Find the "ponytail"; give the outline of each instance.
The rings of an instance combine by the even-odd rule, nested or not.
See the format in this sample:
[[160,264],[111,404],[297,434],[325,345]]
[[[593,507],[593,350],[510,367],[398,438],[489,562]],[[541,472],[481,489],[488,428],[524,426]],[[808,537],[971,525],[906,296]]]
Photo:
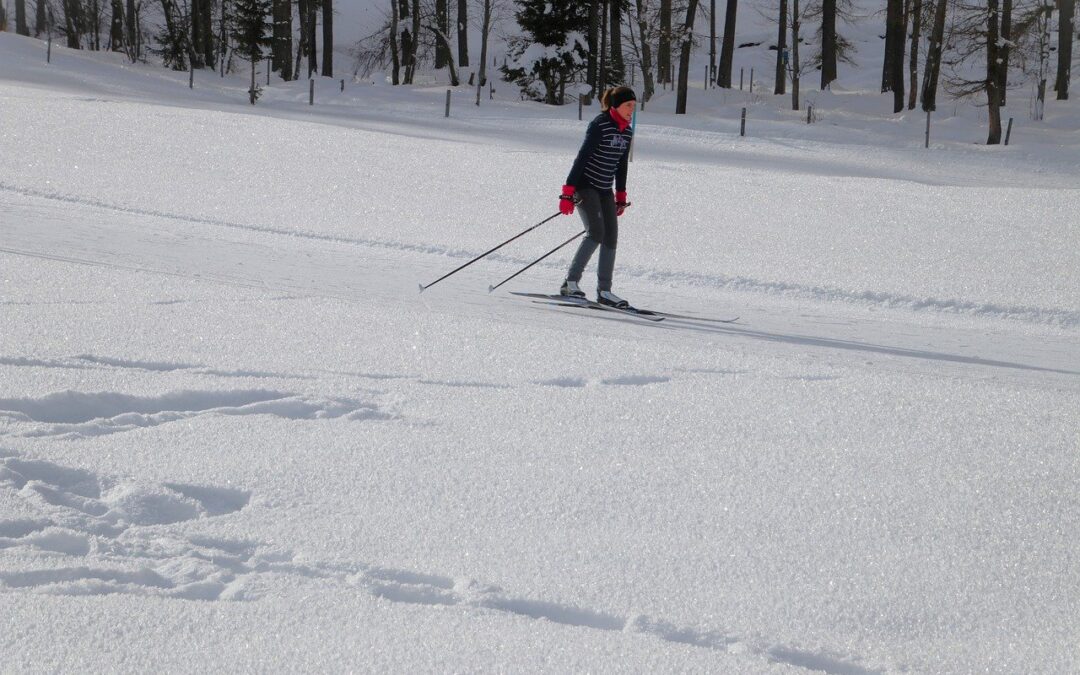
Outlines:
[[615,86],[604,91],[600,98],[601,112],[607,112],[612,106],[616,108],[628,101],[636,100],[636,96],[634,92],[630,87],[622,86]]

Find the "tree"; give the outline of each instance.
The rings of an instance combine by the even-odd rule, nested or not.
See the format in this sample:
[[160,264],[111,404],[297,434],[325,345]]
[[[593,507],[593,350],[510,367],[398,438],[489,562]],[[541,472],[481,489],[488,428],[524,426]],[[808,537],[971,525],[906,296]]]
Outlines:
[[400,84],[400,79],[401,61],[399,53],[398,38],[398,29],[400,5],[399,0],[390,0],[391,10],[391,21],[389,38],[392,63],[392,83],[395,87]]
[[660,13],[659,20],[660,26],[657,62],[659,81],[662,85],[671,83],[671,60],[672,10],[672,0],[660,0]]
[[161,56],[164,65],[174,70],[181,71],[187,69],[187,60],[189,53],[189,37],[186,30],[186,23],[179,14],[179,9],[173,0],[161,0],[161,4],[164,22],[164,26],[160,27],[157,37],[158,47],[151,50]]
[[589,90],[584,99],[585,104],[591,104],[591,100],[600,94],[597,90],[599,81],[598,66],[598,60],[601,55],[599,32],[600,0],[590,0],[589,4],[588,25],[588,47],[586,80]]
[[283,80],[288,81],[293,79],[292,47],[293,31],[292,16],[293,4],[292,0],[273,0],[272,8],[273,16],[271,57],[271,67],[274,71],[279,73]]
[[610,54],[609,81],[614,85],[622,84],[627,79],[623,57],[622,34],[622,12],[624,0],[610,0],[610,9],[609,13],[610,23],[610,46],[608,52]]
[[112,51],[124,51],[125,46],[124,41],[125,36],[124,25],[124,6],[122,0],[111,0],[111,17],[110,26],[109,49]]
[[250,104],[255,105],[261,91],[256,84],[256,65],[263,57],[263,50],[272,47],[272,38],[269,34],[271,27],[267,19],[272,11],[270,0],[235,0],[233,14],[233,30],[231,36],[235,45],[235,50],[251,63],[251,88],[249,92]]
[[323,36],[323,55],[322,76],[327,77],[333,77],[333,0],[322,0]]
[[800,83],[801,79],[799,51],[801,24],[801,15],[800,11],[799,0],[791,0],[792,10],[792,20],[791,24],[792,34],[791,66],[793,110],[798,111],[800,108]]
[[[987,0],[986,5],[957,3],[952,28],[952,40],[956,45],[948,64],[952,72],[946,79],[946,87],[954,96],[969,97],[985,94],[988,108],[989,130],[987,144],[999,144],[1001,137],[1001,92],[999,87],[1002,77],[1000,70],[1003,66],[1000,56],[1000,10],[999,0]],[[972,79],[969,73],[974,64],[981,60],[984,65],[984,77]]]
[[458,0],[457,29],[458,65],[461,67],[469,67],[468,40],[468,0]]
[[[435,26],[438,32],[446,33],[448,24],[448,0],[435,0]],[[435,53],[435,70],[445,68],[450,59],[451,53],[450,47],[448,42],[438,41]]]
[[821,90],[827,89],[831,83],[837,79],[837,37],[836,30],[837,8],[836,0],[822,0],[821,49]]
[[1071,76],[1071,68],[1074,34],[1075,0],[1057,0],[1059,15],[1058,34],[1059,38],[1058,47],[1058,64],[1055,88],[1057,92],[1057,100],[1068,100],[1069,81]]
[[717,80],[717,85],[724,88],[731,88],[732,82],[733,58],[734,54],[737,8],[737,0],[727,0],[723,38]]
[[936,0],[934,15],[934,20],[928,44],[924,78],[921,98],[923,111],[930,112],[936,110],[936,97],[941,69],[948,0]]
[[523,35],[510,38],[507,42],[510,59],[501,69],[506,78],[518,84],[524,97],[558,105],[564,104],[567,86],[577,79],[584,67],[587,56],[586,48],[578,38],[587,31],[588,9],[575,0],[519,0],[515,15]]
[[887,0],[885,58],[884,56],[882,93],[892,91],[894,100],[893,113],[904,111],[904,65],[905,39],[904,16],[904,0]]
[[437,41],[437,48],[441,48],[444,50],[445,66],[448,67],[451,85],[457,87],[460,83],[457,72],[448,35],[436,25],[429,25],[428,28],[435,36]]
[[779,13],[779,24],[777,44],[777,50],[775,70],[775,80],[774,95],[782,95],[786,93],[786,85],[788,62],[789,57],[788,53],[786,40],[787,36],[787,22],[788,4],[787,0],[780,0]]
[[30,32],[27,22],[25,0],[16,0],[15,5],[15,9],[16,31],[18,35],[29,36]]
[[72,49],[81,49],[82,8],[79,0],[63,0],[62,5],[64,20],[64,31],[67,41],[67,46]]
[[921,31],[923,8],[922,0],[912,0],[911,11],[911,42],[909,64],[909,77],[908,110],[914,110],[917,102],[918,55],[921,36]]
[[[698,0],[689,0],[686,17],[681,35],[680,64],[676,110],[676,114],[685,114],[687,105],[690,58],[693,45],[693,28],[698,4]],[[725,25],[725,35],[728,30]],[[735,0],[729,0],[729,4]]]
[[645,0],[635,0],[636,14],[635,22],[638,30],[639,42],[634,42],[634,33],[632,29],[630,33],[632,44],[637,52],[643,77],[643,86],[642,101],[647,102],[652,98],[655,86],[652,69],[652,53],[650,39],[650,30],[645,5]]

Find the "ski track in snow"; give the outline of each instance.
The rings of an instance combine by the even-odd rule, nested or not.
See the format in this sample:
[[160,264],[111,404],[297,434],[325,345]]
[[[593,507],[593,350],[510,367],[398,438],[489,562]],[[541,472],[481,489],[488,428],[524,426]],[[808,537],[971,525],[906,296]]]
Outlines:
[[[1005,305],[956,299],[911,296],[867,290],[844,289],[712,274],[665,271],[624,265],[619,271],[624,277],[668,285],[681,285],[730,291],[750,292],[789,298],[952,314],[1018,321],[1069,328],[1080,327],[1080,312],[1064,309]],[[244,231],[254,234],[282,236],[311,241],[436,256],[464,260],[474,258],[480,252],[441,246],[348,237],[275,227],[237,223],[219,219],[195,217],[158,210],[140,209],[99,200],[28,188],[0,182],[0,191],[31,198],[76,205],[142,217],[152,217]],[[85,264],[126,267],[120,264],[0,246],[0,252],[32,256]],[[186,274],[171,271],[166,273],[181,276],[211,278],[233,284],[264,288],[264,282],[243,284],[234,279],[218,279],[210,275]],[[524,259],[495,253],[488,258],[492,261],[521,265],[530,262]],[[144,271],[163,271],[147,268],[138,268]]]
[[226,415],[270,415],[293,420],[342,418],[353,421],[394,419],[392,415],[381,410],[376,404],[344,398],[318,398],[292,393],[269,390],[222,390],[200,391],[180,390],[156,396],[136,396],[114,392],[92,392],[60,391],[38,398],[0,399],[0,418],[19,423],[29,423],[32,428],[9,434],[26,437],[86,438],[150,427],[209,414]]
[[227,516],[249,507],[253,493],[240,489],[169,482],[151,483],[102,475],[41,460],[30,459],[0,448],[0,501],[22,504],[26,516],[0,521],[0,550],[11,549],[30,565],[17,570],[0,571],[0,592],[25,592],[71,596],[116,594],[200,601],[257,601],[284,578],[301,578],[356,588],[384,601],[432,607],[456,607],[478,612],[495,612],[577,628],[632,633],[699,648],[758,657],[766,660],[838,675],[868,674],[880,671],[861,666],[849,657],[805,650],[754,637],[742,637],[715,630],[677,626],[664,620],[638,614],[622,615],[572,605],[511,596],[499,588],[473,580],[381,567],[365,563],[333,564],[303,561],[292,551],[247,540],[190,535],[181,531],[185,524],[207,518]]

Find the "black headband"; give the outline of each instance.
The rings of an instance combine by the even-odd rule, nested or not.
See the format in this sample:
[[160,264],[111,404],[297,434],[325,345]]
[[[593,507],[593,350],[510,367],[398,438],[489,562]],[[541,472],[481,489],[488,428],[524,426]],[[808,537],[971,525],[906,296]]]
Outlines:
[[629,101],[636,101],[636,96],[633,90],[627,87],[623,87],[613,91],[609,96],[608,103],[609,107],[613,108],[617,108],[625,103]]

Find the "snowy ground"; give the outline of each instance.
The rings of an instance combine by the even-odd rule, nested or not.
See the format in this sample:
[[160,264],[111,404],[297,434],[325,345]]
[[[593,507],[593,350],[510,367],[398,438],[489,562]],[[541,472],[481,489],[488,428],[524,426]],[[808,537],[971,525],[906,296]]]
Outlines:
[[[1008,148],[984,148],[978,122],[958,116],[932,151],[922,150],[917,121],[883,122],[849,112],[849,124],[802,125],[762,105],[759,135],[740,140],[730,102],[696,91],[700,115],[674,118],[661,100],[640,119],[615,290],[640,305],[713,317],[740,315],[738,324],[640,319],[539,305],[488,288],[580,229],[577,218],[560,218],[421,295],[416,288],[554,212],[557,194],[584,128],[574,111],[506,101],[457,105],[450,121],[442,117],[443,91],[351,86],[310,109],[305,86],[272,86],[255,110],[243,104],[243,80],[209,81],[189,92],[185,75],[57,48],[48,68],[39,41],[0,34],[0,652],[4,670],[360,671],[1073,672],[1080,670],[1080,499],[1080,247],[1077,142],[1067,113]],[[507,290],[555,290],[569,251],[512,281]]]

